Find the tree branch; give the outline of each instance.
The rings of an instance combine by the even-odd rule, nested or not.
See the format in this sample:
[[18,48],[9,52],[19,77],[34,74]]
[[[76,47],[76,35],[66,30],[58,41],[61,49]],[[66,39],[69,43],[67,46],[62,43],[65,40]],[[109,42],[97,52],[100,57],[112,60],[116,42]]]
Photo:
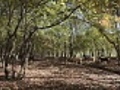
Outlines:
[[50,25],[42,27],[36,26],[34,27],[37,29],[45,29],[53,27],[58,25],[67,20],[78,8],[80,8],[81,5],[79,5],[73,9],[72,10],[69,14],[60,20],[58,20],[54,22]]
[[70,13],[61,20],[58,20],[50,25],[42,27],[34,26],[32,30],[30,32],[28,36],[25,41],[26,43],[38,29],[46,29],[51,28],[60,24],[65,21],[78,9],[81,5],[79,5],[73,9],[72,10]]
[[15,27],[14,31],[10,37],[13,38],[11,37],[16,36],[17,31],[23,18],[23,8],[22,3],[21,1],[20,11],[21,9],[20,14],[20,18],[18,18],[18,21],[16,26]]

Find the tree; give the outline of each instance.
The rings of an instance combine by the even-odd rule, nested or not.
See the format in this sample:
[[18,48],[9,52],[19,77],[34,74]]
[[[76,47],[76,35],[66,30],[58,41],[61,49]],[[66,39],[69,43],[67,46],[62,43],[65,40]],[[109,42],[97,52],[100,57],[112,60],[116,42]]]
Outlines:
[[[1,22],[0,24],[2,32],[3,30],[5,31],[4,33],[5,35],[1,44],[5,46],[4,48],[1,48],[1,53],[3,53],[1,57],[3,57],[3,60],[5,60],[5,67],[4,69],[6,78],[9,78],[9,73],[12,72],[12,77],[15,78],[15,75],[16,73],[14,69],[17,61],[20,61],[21,69],[19,72],[18,76],[21,75],[20,77],[24,76],[25,72],[26,64],[31,53],[31,49],[32,49],[34,45],[32,41],[32,39],[34,36],[35,32],[36,32],[39,30],[51,28],[60,24],[69,18],[70,16],[79,6],[72,8],[70,8],[66,7],[66,3],[65,5],[66,0],[61,0],[57,1],[51,0],[47,1],[49,0],[40,1],[42,0],[30,0],[32,1],[26,0],[14,0],[16,1],[10,0],[6,1],[2,0],[0,2],[1,3],[0,7],[1,11],[0,13],[1,17],[0,16]],[[9,71],[8,69],[9,65],[12,65],[12,70]],[[64,12],[65,11],[67,12]]]
[[[120,54],[119,43],[118,35],[115,33],[114,34],[113,36],[113,32],[116,32],[118,33],[118,29],[117,29],[113,26],[115,26],[115,21],[116,23],[114,16],[118,15],[119,16],[118,12],[119,8],[119,4],[120,2],[116,0],[112,1],[110,0],[94,1],[95,0],[91,1],[85,0],[83,2],[83,0],[81,1],[76,2],[79,3],[77,2],[81,3],[82,7],[81,5],[80,9],[84,16],[83,18],[80,18],[82,21],[88,23],[89,25],[94,27],[97,28],[100,33],[106,38],[109,43],[113,45],[117,53],[118,59],[119,60],[120,60],[119,56],[120,58]],[[112,40],[110,36],[116,37],[118,38],[113,39]],[[117,26],[119,25],[117,22]],[[112,34],[111,32],[112,29]],[[88,3],[89,1],[89,5]]]

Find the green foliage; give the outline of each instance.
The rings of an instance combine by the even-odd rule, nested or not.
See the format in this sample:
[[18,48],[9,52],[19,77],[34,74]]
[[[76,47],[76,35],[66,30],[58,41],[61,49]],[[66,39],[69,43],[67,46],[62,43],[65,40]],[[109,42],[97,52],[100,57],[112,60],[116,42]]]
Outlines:
[[[104,28],[103,29],[102,33],[107,34],[107,35],[110,39],[111,40],[116,42],[116,38],[120,37],[119,36],[119,32],[114,26],[115,21],[116,21],[114,17],[117,9],[119,5],[119,0],[112,0],[114,1],[108,0],[1,0],[0,3],[0,29],[1,33],[0,40],[3,41],[8,37],[8,31],[12,34],[15,30],[19,22],[20,17],[21,19],[20,24],[19,24],[17,32],[17,36],[16,38],[19,45],[23,42],[23,37],[25,33],[26,35],[24,36],[28,37],[30,33],[34,28],[35,26],[40,27],[44,27],[48,26],[52,24],[54,27],[53,23],[57,23],[61,21],[64,17],[68,15],[71,11],[73,9],[77,6],[79,6],[79,8],[74,12],[72,12],[71,16],[66,22],[58,24],[58,26],[54,25],[57,27],[46,29],[46,31],[39,31],[34,34],[32,38],[35,45],[36,51],[47,50],[64,50],[64,43],[65,41],[68,48],[69,46],[70,40],[70,36],[73,29],[74,27],[74,31],[73,40],[74,46],[73,46],[76,51],[80,49],[81,50],[85,50],[89,48],[93,48],[95,43],[96,44],[96,48],[101,48],[100,46],[106,42],[102,35],[98,32],[100,27]],[[103,25],[99,22],[107,22]],[[92,41],[93,45],[90,44]],[[80,17],[79,19],[80,15],[82,15],[81,18]],[[115,32],[113,33],[111,35],[111,32]],[[88,28],[90,29],[92,30],[88,30]],[[108,45],[107,43],[106,45],[104,46]],[[93,30],[96,29],[98,30]]]

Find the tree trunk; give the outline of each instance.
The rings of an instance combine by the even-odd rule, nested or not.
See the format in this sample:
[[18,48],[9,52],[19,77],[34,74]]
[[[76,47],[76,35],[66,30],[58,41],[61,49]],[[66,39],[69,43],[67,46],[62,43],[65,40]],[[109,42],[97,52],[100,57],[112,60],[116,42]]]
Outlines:
[[73,56],[73,44],[70,42],[69,52],[70,56],[71,59]]
[[116,47],[117,56],[118,64],[120,64],[120,48]]
[[56,57],[59,57],[59,53],[60,52],[56,51]]
[[63,57],[63,51],[61,51],[61,53],[60,57]]
[[9,74],[8,65],[8,59],[5,60],[5,64],[4,71],[6,80],[7,79],[9,78]]
[[64,42],[64,56],[65,60],[67,56],[67,51],[66,42]]

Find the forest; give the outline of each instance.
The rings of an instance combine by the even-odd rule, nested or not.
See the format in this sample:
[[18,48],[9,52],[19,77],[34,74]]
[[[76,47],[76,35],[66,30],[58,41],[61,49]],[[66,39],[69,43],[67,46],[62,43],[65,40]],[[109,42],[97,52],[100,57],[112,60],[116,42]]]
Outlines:
[[120,88],[120,26],[120,0],[0,0],[0,90],[119,90]]

